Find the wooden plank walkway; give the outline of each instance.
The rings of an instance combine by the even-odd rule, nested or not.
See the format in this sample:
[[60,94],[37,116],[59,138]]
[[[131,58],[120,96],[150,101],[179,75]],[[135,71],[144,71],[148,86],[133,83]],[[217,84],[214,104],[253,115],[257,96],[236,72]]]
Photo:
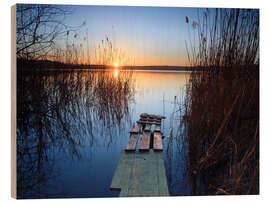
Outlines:
[[[161,120],[165,118],[164,116],[149,114],[141,114],[140,119],[130,132],[130,137],[125,150],[121,152],[120,159],[111,184],[110,189],[113,190],[121,190],[120,197],[129,197],[152,196],[169,196],[163,156],[163,146],[161,132]],[[155,128],[153,134],[151,132],[151,125],[155,123]],[[137,147],[141,132],[142,132],[139,149],[137,151]]]
[[131,134],[130,137],[130,139],[126,147],[126,151],[134,151],[136,150],[136,146],[139,138],[139,135],[137,134]]
[[151,131],[151,124],[146,124],[144,130],[145,131]]
[[143,120],[138,120],[137,123],[140,124],[148,124],[161,125],[161,122],[160,121],[156,121],[152,120],[153,121]]
[[120,161],[119,159],[118,165],[115,171],[114,175],[110,188],[112,190],[120,190],[125,187],[129,184],[129,180],[131,176],[131,172],[133,167],[134,161],[135,153],[125,153],[125,151],[122,151],[120,157]]
[[156,150],[158,151],[162,151],[163,149],[162,137],[160,133],[161,132],[154,132],[154,135],[153,148],[156,152]]
[[136,134],[140,132],[140,129],[138,124],[136,124],[130,132],[131,133],[136,133]]
[[140,151],[149,151],[150,147],[150,140],[151,132],[149,132],[143,131],[143,133],[140,144]]
[[169,196],[165,169],[164,165],[163,152],[154,152],[152,149],[148,152],[139,152],[129,153],[122,151],[119,162],[112,181],[110,189],[115,190],[121,190],[120,197],[130,197],[163,196]]
[[161,130],[161,126],[160,125],[156,125],[154,131],[155,132],[160,132]]

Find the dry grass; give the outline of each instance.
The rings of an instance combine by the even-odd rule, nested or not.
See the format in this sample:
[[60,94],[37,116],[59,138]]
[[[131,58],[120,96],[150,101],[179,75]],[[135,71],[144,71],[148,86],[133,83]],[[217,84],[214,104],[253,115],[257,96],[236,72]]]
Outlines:
[[[259,15],[258,10],[241,9],[218,9],[213,13],[206,9],[202,14],[201,21],[192,23],[192,27],[200,45],[196,45],[191,40],[187,47],[191,64],[202,67],[203,71],[194,71],[191,75],[187,90],[186,109],[186,117],[188,125],[189,156],[190,176],[193,183],[193,194],[259,194]],[[203,189],[199,189],[198,182],[205,184]]]

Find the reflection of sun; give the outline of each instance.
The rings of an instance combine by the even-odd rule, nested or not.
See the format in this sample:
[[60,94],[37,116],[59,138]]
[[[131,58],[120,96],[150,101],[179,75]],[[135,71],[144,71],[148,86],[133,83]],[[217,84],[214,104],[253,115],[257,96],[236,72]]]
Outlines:
[[117,78],[118,74],[119,70],[118,72],[118,69],[114,69],[114,77]]
[[114,62],[114,64],[113,64],[115,68],[119,67],[119,63],[118,62]]

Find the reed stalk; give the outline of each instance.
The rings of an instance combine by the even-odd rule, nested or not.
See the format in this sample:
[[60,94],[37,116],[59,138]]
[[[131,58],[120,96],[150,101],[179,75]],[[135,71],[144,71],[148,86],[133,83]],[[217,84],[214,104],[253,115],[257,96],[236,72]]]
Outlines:
[[208,9],[198,11],[199,19],[191,24],[187,16],[186,22],[190,28],[191,25],[196,40],[187,42],[187,50],[191,65],[200,67],[200,71],[192,71],[187,89],[185,116],[188,125],[189,158],[190,178],[195,185],[199,182],[204,185],[203,189],[197,186],[193,187],[193,194],[259,194],[259,11],[255,9],[217,9],[213,12]]

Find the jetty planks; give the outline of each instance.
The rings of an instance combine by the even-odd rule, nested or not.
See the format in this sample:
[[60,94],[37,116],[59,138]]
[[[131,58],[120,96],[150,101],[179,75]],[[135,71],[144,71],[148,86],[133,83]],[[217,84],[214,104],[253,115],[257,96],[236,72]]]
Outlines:
[[143,131],[143,133],[140,143],[140,151],[149,151],[150,147],[150,138],[151,132],[149,132]]
[[163,149],[162,137],[160,133],[161,132],[154,132],[154,135],[153,148],[155,151],[162,151]]
[[150,124],[161,125],[161,122],[159,121],[154,121],[142,120],[138,120],[137,123],[140,124]]
[[167,117],[160,115],[156,115],[152,114],[142,113],[140,116],[140,117],[146,119],[144,118],[157,119],[161,119],[159,120],[164,119]]
[[138,124],[136,124],[130,132],[131,133],[136,133],[136,134],[140,132],[140,129]]
[[114,174],[110,188],[112,190],[120,190],[128,185],[132,170],[134,162],[134,158],[135,154],[133,153],[127,153],[124,151],[122,151],[120,155],[120,159],[118,163],[117,167]]
[[134,133],[130,134],[130,139],[127,145],[126,144],[126,149],[124,150],[129,151],[134,151],[136,150],[136,146],[139,138],[139,135],[137,134],[132,134]]
[[132,172],[131,180],[129,183],[129,187],[128,191],[121,191],[120,193],[120,197],[127,197],[154,196],[158,196],[159,193],[158,188],[158,172],[157,165],[158,167],[157,159],[152,152],[145,153],[147,154],[137,153],[135,155],[135,161]]
[[154,155],[156,156],[158,167],[157,165],[158,180],[159,192],[159,196],[169,196],[168,185],[167,186],[166,172],[164,164],[163,152],[155,152]]
[[[163,149],[163,145],[161,133],[161,122],[165,117],[163,116],[144,113],[130,132],[130,139],[125,150],[121,152],[120,159],[113,178],[110,188],[112,190],[121,190],[119,197],[136,197],[159,196],[169,196],[166,174],[164,163]],[[156,124],[152,135],[151,128],[151,124]],[[139,151],[135,150],[139,141]],[[143,132],[140,141],[139,140],[142,129]]]
[[154,129],[154,132],[160,132],[161,130],[161,126],[160,125],[156,125]]
[[151,124],[145,124],[144,132],[145,131],[151,131]]
[[[121,188],[120,197],[136,197],[159,196],[169,196],[168,188],[167,184],[166,173],[164,165],[163,154],[162,152],[153,152],[153,149],[148,152],[142,153],[138,152],[132,153],[128,153],[122,152],[120,158],[115,174],[112,181],[111,189],[115,190]],[[123,171],[124,167],[127,170]],[[120,174],[123,173],[123,175]]]

